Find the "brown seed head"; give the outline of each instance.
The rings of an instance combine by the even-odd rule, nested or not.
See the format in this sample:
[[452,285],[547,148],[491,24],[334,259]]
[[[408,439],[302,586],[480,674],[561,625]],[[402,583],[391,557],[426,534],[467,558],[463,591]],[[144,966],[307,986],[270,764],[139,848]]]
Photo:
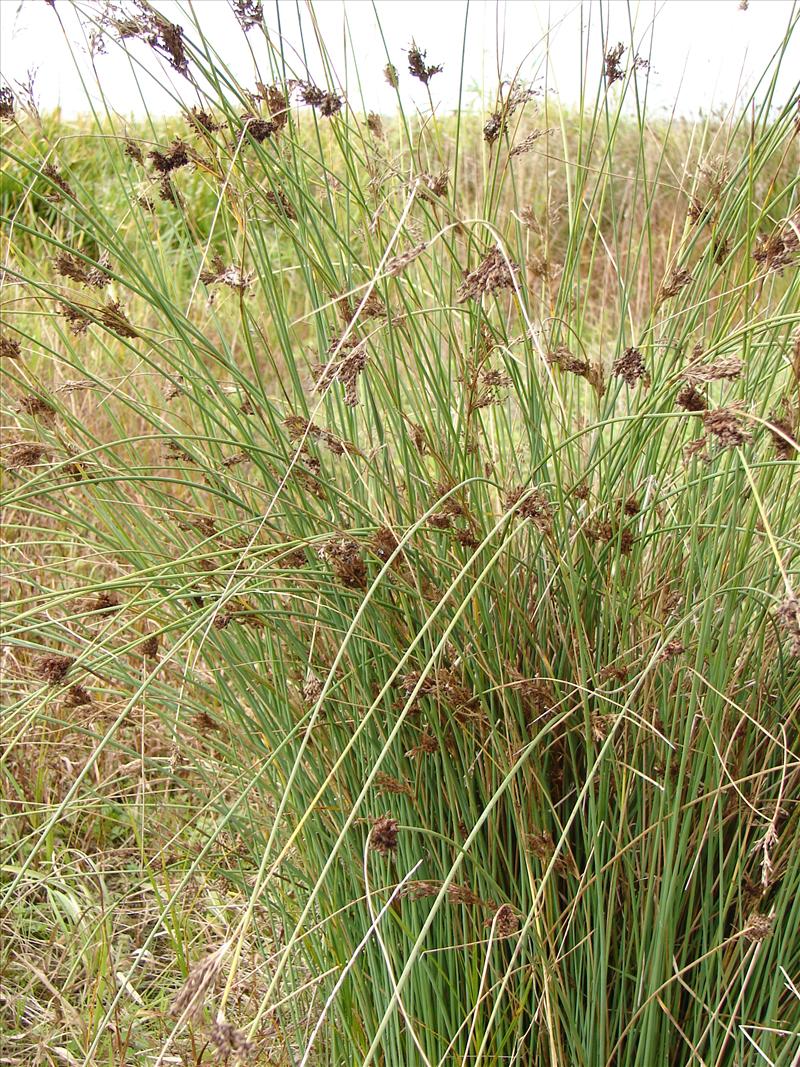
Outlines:
[[69,671],[75,662],[75,658],[55,653],[45,653],[38,658],[36,665],[38,676],[51,685],[59,685],[64,681]]
[[551,533],[555,507],[549,500],[543,490],[537,487],[529,487],[517,486],[508,491],[504,500],[504,508],[508,511],[516,506],[516,513],[521,517],[530,521],[540,533]]
[[625,51],[625,45],[619,42],[614,48],[608,50],[604,56],[604,72],[608,88],[609,87],[624,77],[624,72],[622,68],[621,61]]
[[795,595],[789,595],[782,603],[776,611],[777,620],[788,636],[790,652],[795,656],[800,656],[800,599]]
[[436,174],[423,173],[417,176],[418,195],[423,199],[432,201],[434,197],[442,197],[446,194],[449,182],[449,174],[445,169]]
[[741,932],[741,936],[750,941],[756,943],[765,940],[772,932],[774,925],[774,915],[768,915],[756,912],[753,912],[748,918],[745,926]]
[[494,922],[496,934],[499,938],[506,939],[513,936],[519,931],[520,925],[520,919],[518,914],[510,904],[503,904],[496,911],[494,916],[486,920],[484,925],[491,926]]
[[20,342],[16,339],[5,335],[0,335],[0,358],[16,360],[20,358],[21,352]]
[[64,698],[64,707],[73,708],[88,706],[92,704],[92,697],[89,691],[83,685],[78,684],[70,686]]
[[139,335],[126,316],[119,301],[111,301],[98,311],[99,321],[110,331],[123,338],[135,338]]
[[103,614],[113,613],[119,610],[122,606],[118,595],[111,591],[107,590],[100,590],[92,604],[91,610],[98,613]]
[[741,358],[734,356],[732,357],[722,357],[712,362],[706,363],[694,363],[687,367],[682,376],[691,386],[700,383],[707,383],[720,380],[734,380],[740,377],[745,363]]
[[160,639],[159,634],[153,633],[146,636],[139,646],[139,650],[144,658],[157,658],[159,651]]
[[359,342],[352,336],[341,346],[338,339],[334,339],[329,347],[329,353],[337,350],[344,355],[324,363],[317,364],[312,370],[316,381],[316,392],[324,393],[334,381],[338,381],[344,388],[344,404],[352,407],[358,404],[358,395],[357,382],[368,361],[368,352],[364,341]]
[[17,410],[32,417],[47,420],[52,420],[56,414],[56,409],[51,403],[40,396],[29,394],[21,399]]
[[707,410],[707,402],[701,393],[693,385],[686,385],[680,391],[677,396],[676,401],[678,407],[691,412],[701,412]]
[[576,356],[565,345],[559,345],[555,350],[548,352],[546,356],[547,362],[551,365],[557,366],[564,371],[583,377],[587,377],[589,370],[589,363],[586,359]]
[[323,685],[321,681],[312,671],[308,671],[306,678],[302,687],[302,694],[304,702],[307,707],[313,707],[319,700],[323,691]]
[[371,133],[379,140],[384,140],[385,138],[382,121],[380,115],[372,111],[367,117],[366,124]]
[[177,137],[165,152],[158,150],[153,150],[148,153],[148,157],[152,162],[155,170],[160,174],[164,175],[189,164],[190,160],[190,147]]
[[376,851],[385,856],[396,851],[398,839],[398,825],[397,820],[387,816],[376,819],[373,824],[369,839],[371,850]]
[[659,662],[663,662],[669,659],[682,655],[686,650],[685,646],[682,641],[675,639],[667,643],[662,650],[659,656]]
[[525,138],[512,148],[509,154],[510,157],[516,157],[527,153],[531,151],[538,140],[552,132],[550,129],[537,129],[528,134]]
[[[386,562],[396,550],[398,546],[398,539],[389,527],[379,527],[376,531],[371,544],[372,549],[379,559]],[[401,552],[394,562],[398,562],[402,556]]]
[[634,347],[630,347],[613,363],[612,372],[615,376],[622,378],[630,388],[639,380],[642,380],[645,386],[649,385],[650,379],[646,369],[643,357],[640,351]]
[[233,7],[234,13],[242,29],[246,33],[251,29],[263,24],[263,0],[233,0]]
[[668,276],[661,285],[656,301],[657,305],[669,298],[676,296],[681,290],[691,283],[693,279],[691,274],[686,268],[673,267]]
[[227,948],[227,943],[192,966],[184,983],[170,1005],[170,1012],[174,1017],[185,1020],[197,1020],[201,1016],[207,994],[213,985],[222,966]]
[[427,249],[427,243],[422,242],[404,253],[388,259],[385,264],[385,271],[390,276],[395,277],[402,273],[408,266],[412,262],[422,254]]
[[752,434],[745,430],[742,423],[741,415],[732,408],[719,408],[704,413],[702,417],[705,429],[716,438],[720,448],[733,448],[738,447],[752,440]]
[[782,274],[784,269],[794,263],[800,249],[800,211],[796,211],[791,217],[787,219],[774,231],[768,235],[760,235],[753,252],[753,259],[768,272],[774,272]]
[[483,136],[486,143],[492,145],[504,131],[505,125],[502,113],[497,111],[490,115],[483,128]]
[[770,416],[770,430],[777,458],[784,461],[795,459],[800,453],[800,440],[798,440],[798,430],[800,430],[800,417],[785,397],[780,408]]
[[41,172],[43,176],[56,186],[56,189],[49,191],[46,195],[48,199],[55,201],[60,201],[62,193],[76,200],[73,189],[63,177],[59,169],[52,163],[48,163],[43,167]]
[[442,71],[443,67],[440,65],[426,65],[425,60],[427,53],[419,48],[413,41],[408,52],[408,68],[411,75],[427,86],[431,78],[436,74]]
[[353,589],[365,589],[367,584],[367,568],[361,553],[361,547],[358,542],[346,537],[332,539],[318,550],[319,556],[330,565],[339,580],[345,587]]
[[379,791],[397,795],[402,795],[413,796],[413,789],[409,783],[402,781],[384,773],[379,773],[374,780],[375,789]]
[[592,713],[590,721],[590,728],[592,737],[596,742],[601,743],[607,738],[614,723],[614,716],[597,713]]
[[32,442],[16,442],[7,446],[4,459],[4,466],[10,470],[20,469],[37,465],[49,458],[49,451],[46,446]]
[[[244,1032],[235,1028],[232,1024],[217,1019],[212,1025],[209,1035],[209,1041],[214,1048],[217,1058],[224,1064],[245,1063],[256,1055],[256,1046],[247,1039]],[[239,3],[249,4],[253,0],[238,0]]]
[[457,302],[462,303],[469,299],[479,300],[483,295],[501,289],[509,288],[513,289],[520,270],[520,266],[505,258],[499,248],[493,248],[475,270],[465,274],[464,279],[456,294]]
[[14,108],[14,99],[12,90],[8,87],[2,87],[0,90],[0,122],[13,122],[15,117]]

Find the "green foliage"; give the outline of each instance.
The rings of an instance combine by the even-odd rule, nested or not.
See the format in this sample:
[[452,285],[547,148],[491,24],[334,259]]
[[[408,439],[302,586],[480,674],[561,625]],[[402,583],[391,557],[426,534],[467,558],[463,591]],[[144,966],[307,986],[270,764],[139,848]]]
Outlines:
[[[9,238],[5,335],[21,342],[21,358],[4,360],[7,415],[17,428],[4,445],[8,680],[3,766],[8,846],[3,897],[17,942],[45,938],[53,920],[70,967],[94,970],[92,1006],[63,1038],[74,1063],[126,1063],[176,1042],[187,1062],[201,1062],[205,1036],[224,1051],[224,1019],[278,1062],[341,1064],[790,1064],[797,1050],[800,871],[793,842],[798,828],[798,407],[800,403],[797,108],[774,98],[775,63],[743,110],[695,124],[651,122],[644,107],[647,74],[632,62],[616,85],[602,78],[603,55],[589,58],[598,89],[577,114],[507,85],[487,118],[402,112],[378,125],[323,90],[288,85],[290,57],[272,50],[262,90],[249,100],[197,29],[184,43],[204,116],[125,128],[109,113],[71,132],[19,118],[6,139],[2,202]],[[120,852],[128,892],[153,894],[128,950],[102,953],[116,917],[94,893],[103,855]],[[52,764],[66,742],[82,752],[54,787]],[[146,962],[169,946],[156,981]]]

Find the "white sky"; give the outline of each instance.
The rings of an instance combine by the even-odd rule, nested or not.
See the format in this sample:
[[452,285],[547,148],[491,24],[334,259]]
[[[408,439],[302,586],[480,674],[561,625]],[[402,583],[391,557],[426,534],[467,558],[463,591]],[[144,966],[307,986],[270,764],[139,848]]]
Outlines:
[[[602,57],[601,33],[612,43],[634,41],[638,51],[653,60],[649,91],[650,105],[691,113],[732,104],[764,69],[798,6],[790,0],[750,0],[749,10],[740,10],[738,0],[663,0],[659,3],[587,0],[471,0],[376,0],[376,8],[392,60],[400,71],[403,98],[426,106],[425,88],[408,76],[405,52],[412,38],[428,52],[427,62],[444,64],[444,71],[430,82],[434,103],[448,109],[457,106],[465,18],[468,9],[465,62],[467,99],[474,102],[481,90],[493,95],[500,75],[510,78],[521,64],[524,78],[542,77],[546,31],[550,25],[548,81],[564,102],[575,102],[579,89],[581,25],[590,27],[589,64],[594,89]],[[0,69],[6,84],[24,80],[29,70],[36,69],[36,95],[41,109],[61,106],[68,116],[87,110],[86,91],[78,71],[91,83],[94,77],[72,0],[57,0],[55,11],[42,0],[0,0]],[[361,95],[354,77],[356,62],[366,109],[393,112],[396,98],[382,79],[386,56],[371,0],[320,0],[313,6],[316,19],[352,105],[361,110]],[[156,7],[172,20],[190,27],[192,10],[209,40],[244,85],[253,86],[257,74],[227,0],[157,0]],[[112,108],[124,114],[142,114],[145,104],[155,114],[176,110],[168,95],[145,73],[138,89],[129,64],[112,43],[106,56],[97,57],[97,70]],[[277,35],[278,13],[289,50],[300,49],[299,17],[307,29],[306,44],[313,41],[310,12],[303,0],[264,0],[267,23]],[[147,70],[172,83],[189,104],[195,103],[184,80],[159,64],[145,44],[135,43],[132,50]],[[795,90],[800,70],[800,30],[796,31],[784,66],[779,102]],[[252,30],[248,41],[263,65],[265,46],[259,30]],[[346,23],[353,43],[347,58],[343,45]],[[311,73],[323,80],[312,50],[310,56]],[[266,65],[261,66],[262,80],[270,80]]]

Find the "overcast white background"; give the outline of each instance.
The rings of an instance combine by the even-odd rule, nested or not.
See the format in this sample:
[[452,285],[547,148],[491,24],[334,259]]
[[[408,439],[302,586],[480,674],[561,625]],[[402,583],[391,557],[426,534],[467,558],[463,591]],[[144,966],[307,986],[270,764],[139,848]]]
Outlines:
[[[602,40],[632,42],[638,51],[652,60],[649,105],[688,114],[731,105],[750,89],[778,46],[797,6],[789,0],[750,0],[748,10],[741,10],[738,0],[664,0],[660,3],[519,0],[497,3],[489,0],[376,0],[375,9],[369,0],[321,0],[314,5],[315,17],[353,107],[383,111],[393,111],[396,99],[381,75],[387,58],[375,15],[376,9],[391,58],[401,72],[401,92],[411,100],[427,106],[425,88],[407,76],[404,51],[413,37],[428,53],[428,62],[442,63],[445,71],[430,82],[435,104],[447,109],[457,106],[466,17],[466,102],[477,102],[482,92],[493,95],[499,76],[512,77],[519,66],[526,79],[544,78],[545,40],[549,56],[547,83],[566,102],[574,102],[579,92],[581,26],[589,36],[588,59],[595,80],[602,60]],[[23,81],[33,69],[40,108],[61,107],[68,117],[87,110],[87,90],[97,96],[84,38],[71,0],[56,0],[55,11],[42,0],[0,0],[0,66],[5,84]],[[253,86],[257,73],[226,0],[197,0],[192,4],[163,0],[155,5],[170,19],[190,27],[192,14],[242,83]],[[121,114],[174,112],[175,103],[146,73],[136,81],[120,51],[110,44],[108,54],[95,60],[109,104]],[[264,0],[265,20],[276,35],[279,21],[289,51],[300,48],[299,18],[310,32],[310,16],[306,3]],[[799,30],[789,48],[795,59],[783,62],[785,80],[777,95],[792,93],[800,66]],[[163,81],[165,76],[147,46],[136,43],[132,48],[145,67]],[[185,82],[166,68],[167,75],[188,104],[195,103]],[[260,63],[266,49],[257,29],[248,36]],[[312,75],[322,76],[311,50]],[[353,55],[357,58],[359,83],[354,78]],[[349,51],[343,47],[346,31],[352,40]],[[82,85],[79,68],[89,83]]]

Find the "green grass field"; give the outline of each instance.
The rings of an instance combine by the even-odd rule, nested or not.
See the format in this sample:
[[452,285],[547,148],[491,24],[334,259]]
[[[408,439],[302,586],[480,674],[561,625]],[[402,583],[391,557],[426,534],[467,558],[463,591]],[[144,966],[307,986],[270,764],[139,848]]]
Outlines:
[[[229,1063],[463,1067],[791,1067],[800,1052],[800,742],[800,279],[800,84],[786,99],[775,90],[797,36],[795,17],[748,102],[697,121],[648,114],[646,58],[613,47],[584,55],[582,103],[572,109],[516,80],[501,85],[485,113],[414,111],[407,86],[434,84],[436,59],[387,41],[388,78],[399,81],[395,116],[367,115],[333,83],[315,86],[274,41],[259,85],[240,87],[197,26],[183,35],[143,2],[128,15],[77,5],[109,50],[155,49],[197,102],[170,120],[124,121],[109,110],[68,121],[2,95],[3,688],[0,955],[0,1064],[118,1066]],[[256,3],[242,3],[243,34],[261,34]]]

